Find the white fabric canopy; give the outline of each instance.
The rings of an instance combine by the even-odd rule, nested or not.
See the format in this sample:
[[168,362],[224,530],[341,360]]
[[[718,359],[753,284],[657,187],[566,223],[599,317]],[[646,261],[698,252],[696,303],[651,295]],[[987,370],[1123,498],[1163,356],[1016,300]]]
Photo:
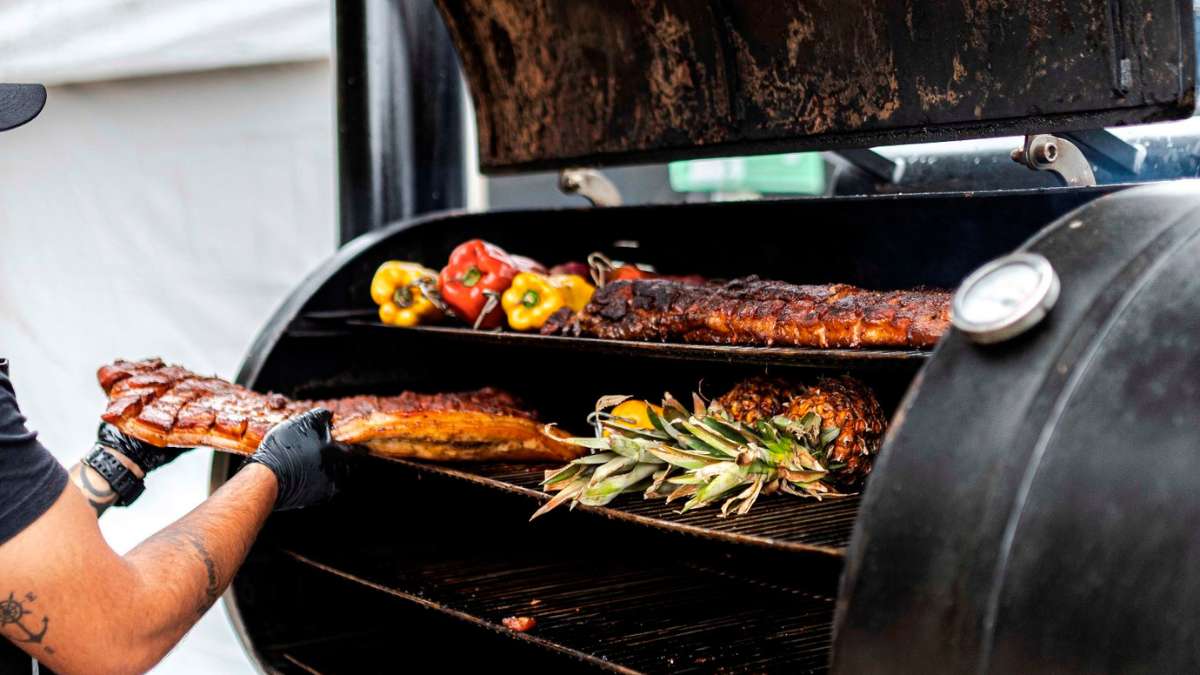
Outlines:
[[[51,84],[46,109],[34,122],[0,135],[0,356],[10,358],[21,407],[42,440],[64,464],[72,464],[91,445],[103,400],[94,378],[95,367],[115,357],[159,356],[231,378],[251,340],[276,305],[336,245],[331,67],[328,61],[331,11],[329,0],[0,0],[0,81]],[[195,451],[153,474],[138,505],[108,512],[100,525],[113,548],[123,552],[194,507],[206,495],[211,451]],[[174,675],[254,672],[221,611],[214,609],[154,671]]]
[[[336,247],[331,72],[328,62],[259,67],[51,87],[45,112],[31,123],[0,135],[0,356],[8,357],[21,408],[42,441],[67,466],[91,447],[104,401],[94,375],[97,366],[118,357],[161,356],[203,372],[231,378],[257,331],[293,287]],[[193,451],[148,478],[145,495],[129,509],[112,509],[100,522],[108,542],[121,553],[190,510],[206,496],[211,451]],[[250,674],[252,669],[221,611],[213,610],[155,672],[167,675]]]
[[0,0],[0,81],[58,84],[240,66],[322,59],[329,54],[331,11],[330,0],[51,0]]

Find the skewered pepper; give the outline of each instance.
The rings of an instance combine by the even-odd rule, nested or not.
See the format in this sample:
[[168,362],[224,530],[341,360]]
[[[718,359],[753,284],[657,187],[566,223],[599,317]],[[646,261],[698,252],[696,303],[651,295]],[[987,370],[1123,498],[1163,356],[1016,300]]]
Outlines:
[[564,290],[567,294],[566,305],[574,312],[581,312],[590,301],[595,291],[595,287],[582,276],[575,274],[553,274],[548,278],[551,284]]
[[518,268],[510,255],[498,246],[478,239],[460,244],[451,254],[447,266],[442,269],[439,278],[442,298],[465,320],[478,328],[493,328],[499,325],[504,315],[499,303],[499,296],[508,289],[518,272]]
[[607,278],[608,281],[629,280],[633,280],[653,278],[657,275],[632,264],[628,264],[616,263]]
[[371,297],[379,306],[379,318],[385,324],[408,327],[441,319],[441,312],[421,288],[421,284],[436,285],[437,273],[416,263],[396,261],[387,261],[378,268],[371,283]]
[[510,288],[505,291],[502,297],[502,305],[508,317],[509,326],[516,330],[522,331],[540,328],[552,314],[568,304],[568,292],[565,288],[552,284],[550,278],[544,275],[530,272],[521,272],[514,277]]

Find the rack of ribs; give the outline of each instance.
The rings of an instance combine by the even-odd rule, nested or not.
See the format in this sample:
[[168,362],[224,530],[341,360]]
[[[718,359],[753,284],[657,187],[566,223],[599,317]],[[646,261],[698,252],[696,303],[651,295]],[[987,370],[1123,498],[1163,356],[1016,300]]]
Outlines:
[[319,401],[292,400],[277,394],[260,394],[215,377],[205,377],[156,359],[133,362],[120,360],[99,369],[97,376],[110,401],[101,419],[118,427],[123,433],[157,446],[191,447],[204,446],[245,454],[253,453],[272,426],[307,410],[323,406],[333,412],[332,435],[336,441],[364,446],[373,454],[450,461],[556,461],[576,458],[578,449],[545,436],[532,413],[522,409],[514,396],[491,388],[456,394],[423,394],[408,392],[395,396],[361,396]]
[[612,282],[597,290],[589,304],[577,315],[559,314],[542,332],[612,339],[732,345],[783,346],[818,348],[851,348],[866,347],[925,348],[934,346],[949,327],[951,292],[927,289],[874,291],[843,284],[799,285],[748,277],[735,280],[698,285],[669,280],[628,280]]

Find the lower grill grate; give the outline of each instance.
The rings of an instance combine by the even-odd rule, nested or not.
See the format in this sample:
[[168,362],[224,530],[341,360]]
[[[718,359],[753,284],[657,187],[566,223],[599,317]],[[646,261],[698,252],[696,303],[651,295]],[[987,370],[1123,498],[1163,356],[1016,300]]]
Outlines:
[[[748,515],[720,518],[718,508],[710,507],[680,515],[678,503],[667,504],[662,500],[648,500],[633,494],[620,496],[606,507],[578,506],[577,510],[589,511],[611,518],[733,543],[757,545],[777,549],[842,557],[850,538],[859,503],[858,496],[826,499],[819,501],[784,495],[763,496]],[[467,481],[545,501],[551,497],[539,489],[545,466],[493,464],[459,465],[443,465],[388,457],[385,461],[398,463],[420,471]]]
[[[824,673],[831,645],[834,598],[792,589],[763,585],[699,565],[640,565],[592,556],[550,560],[501,554],[500,559],[438,558],[365,561],[361,556],[345,561],[319,561],[302,552],[288,551],[289,556],[308,566],[474,624],[567,655],[589,665],[617,672],[765,672]],[[525,634],[510,631],[501,625],[503,617],[531,616],[537,625]]]

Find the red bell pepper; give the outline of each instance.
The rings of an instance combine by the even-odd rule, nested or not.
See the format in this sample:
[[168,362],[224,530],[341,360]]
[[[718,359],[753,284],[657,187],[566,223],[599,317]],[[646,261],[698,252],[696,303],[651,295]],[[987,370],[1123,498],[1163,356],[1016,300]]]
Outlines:
[[625,264],[617,263],[608,274],[606,281],[633,280],[657,278],[657,274],[642,269],[632,264]]
[[500,303],[500,295],[511,285],[513,277],[519,272],[517,264],[509,254],[499,247],[484,241],[476,239],[461,244],[451,253],[448,263],[439,276],[439,286],[442,298],[463,319],[478,328],[493,328],[499,326],[505,315]]

